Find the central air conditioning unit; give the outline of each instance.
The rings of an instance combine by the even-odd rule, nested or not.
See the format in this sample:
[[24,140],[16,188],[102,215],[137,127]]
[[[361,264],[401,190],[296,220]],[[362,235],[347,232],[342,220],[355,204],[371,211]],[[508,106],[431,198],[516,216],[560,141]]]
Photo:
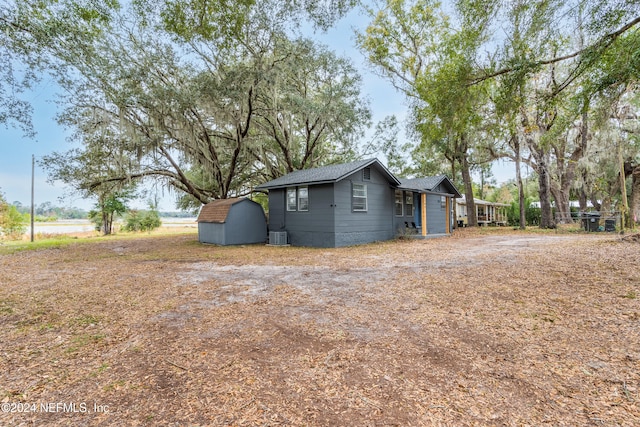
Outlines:
[[274,231],[270,231],[269,234],[269,244],[272,245],[287,245],[287,232],[285,231],[280,231],[276,232]]

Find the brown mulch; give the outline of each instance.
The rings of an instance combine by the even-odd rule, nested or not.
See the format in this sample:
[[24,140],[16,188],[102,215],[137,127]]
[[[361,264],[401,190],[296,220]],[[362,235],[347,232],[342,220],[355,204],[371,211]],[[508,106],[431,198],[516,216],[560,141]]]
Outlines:
[[195,234],[120,240],[108,239],[61,248],[0,255],[0,425],[111,425],[224,426],[377,425],[640,426],[640,251],[624,237],[600,234],[537,234],[514,232],[482,233],[458,231],[455,238],[385,242],[337,250],[266,246],[222,247],[200,245]]

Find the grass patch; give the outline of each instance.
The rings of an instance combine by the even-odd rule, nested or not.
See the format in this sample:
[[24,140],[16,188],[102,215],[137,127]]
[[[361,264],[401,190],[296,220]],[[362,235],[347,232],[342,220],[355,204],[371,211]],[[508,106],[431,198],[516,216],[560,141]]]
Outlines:
[[48,312],[43,310],[37,309],[39,310],[34,311],[27,316],[23,316],[23,319],[18,321],[16,324],[19,330],[26,330],[33,326],[37,326],[39,327],[43,324],[47,324]]
[[64,235],[62,236],[57,236],[54,238],[48,238],[44,240],[35,240],[34,242],[16,241],[0,242],[0,255],[6,255],[16,253],[21,251],[30,250],[50,249],[66,247],[75,242],[78,242],[78,238]]
[[622,298],[631,299],[637,299],[637,293],[634,291],[630,291],[626,294],[621,296]]
[[74,326],[79,326],[84,327],[98,324],[101,320],[102,319],[98,316],[90,315],[84,315],[77,318],[73,319],[72,318],[71,324]]
[[157,232],[140,234],[141,233],[118,233],[106,236],[95,236],[81,237],[69,235],[44,235],[32,242],[22,240],[18,241],[0,241],[0,255],[8,255],[23,251],[65,248],[74,244],[81,244],[103,242],[109,240],[126,240],[159,237],[186,235],[197,235],[197,229],[193,232],[186,232],[180,228],[176,230],[162,230]]
[[56,324],[51,322],[47,322],[40,325],[38,328],[41,331],[46,332],[60,329],[60,326]]
[[104,334],[82,334],[73,338],[71,346],[66,349],[66,353],[75,353],[88,345],[92,344],[96,344],[103,340],[107,336]]
[[105,391],[113,391],[121,388],[127,383],[123,380],[117,380],[107,385],[102,389]]
[[96,370],[96,371],[90,374],[92,377],[96,377],[111,368],[110,367],[107,363],[102,363]]
[[13,302],[9,300],[0,300],[0,315],[9,315],[14,313]]

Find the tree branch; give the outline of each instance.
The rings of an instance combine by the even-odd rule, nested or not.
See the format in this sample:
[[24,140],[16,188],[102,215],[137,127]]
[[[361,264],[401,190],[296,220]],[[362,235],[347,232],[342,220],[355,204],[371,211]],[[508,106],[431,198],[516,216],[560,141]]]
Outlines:
[[[591,45],[572,53],[562,56],[539,61],[531,62],[520,66],[503,68],[497,71],[475,78],[468,83],[468,86],[472,86],[493,78],[519,70],[525,67],[534,67],[553,64],[577,57],[592,51],[605,50],[620,36],[640,22],[640,16],[633,20],[614,32],[607,34]],[[573,79],[564,83],[561,89],[556,92],[559,92],[567,86]]]

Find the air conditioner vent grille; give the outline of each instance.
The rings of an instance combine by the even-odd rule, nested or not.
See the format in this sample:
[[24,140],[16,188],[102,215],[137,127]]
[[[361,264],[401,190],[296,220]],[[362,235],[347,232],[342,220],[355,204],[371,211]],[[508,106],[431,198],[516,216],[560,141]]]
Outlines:
[[273,232],[275,231],[270,231],[269,234],[269,244],[272,245],[287,245],[287,232],[285,231]]

